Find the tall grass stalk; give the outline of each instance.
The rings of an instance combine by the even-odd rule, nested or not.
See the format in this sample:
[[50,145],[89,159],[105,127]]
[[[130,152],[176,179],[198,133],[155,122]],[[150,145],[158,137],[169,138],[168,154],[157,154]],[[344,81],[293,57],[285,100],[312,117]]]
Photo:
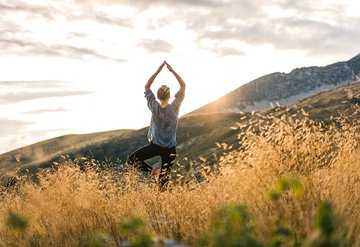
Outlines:
[[[261,243],[271,238],[273,229],[279,222],[277,215],[281,212],[281,224],[291,229],[295,242],[303,242],[311,233],[316,221],[317,208],[322,200],[331,200],[340,223],[335,225],[336,231],[340,234],[353,246],[360,246],[359,230],[360,224],[360,141],[360,121],[354,114],[352,118],[341,117],[335,124],[327,125],[316,123],[305,117],[301,119],[288,117],[258,117],[248,126],[239,130],[240,149],[226,153],[221,158],[215,171],[207,172],[202,168],[203,164],[193,170],[181,173],[182,182],[177,181],[168,191],[160,192],[151,179],[136,172],[109,168],[100,170],[96,161],[87,160],[85,166],[79,166],[78,161],[66,161],[56,167],[39,173],[36,179],[20,177],[15,186],[2,190],[0,205],[0,246],[89,246],[88,240],[100,238],[106,246],[117,246],[134,238],[122,226],[136,217],[141,219],[147,236],[165,237],[191,245],[199,244],[199,238],[206,232],[211,232],[213,212],[226,205],[245,205],[250,216],[251,231]],[[301,192],[296,197],[292,191],[285,190],[274,200],[269,194],[282,176],[296,176],[302,185]],[[10,211],[26,220],[26,226],[15,233],[8,220]],[[202,183],[198,183],[200,175]]]

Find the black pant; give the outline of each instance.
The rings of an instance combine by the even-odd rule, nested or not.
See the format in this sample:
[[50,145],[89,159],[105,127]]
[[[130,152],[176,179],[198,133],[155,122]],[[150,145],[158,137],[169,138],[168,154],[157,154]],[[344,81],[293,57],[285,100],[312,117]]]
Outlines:
[[176,147],[168,148],[161,147],[151,142],[148,146],[143,147],[131,154],[127,160],[127,163],[133,165],[139,169],[146,172],[151,172],[153,168],[143,161],[156,156],[161,156],[161,169],[160,173],[159,182],[160,189],[164,189],[169,180],[171,168],[175,160],[176,156]]

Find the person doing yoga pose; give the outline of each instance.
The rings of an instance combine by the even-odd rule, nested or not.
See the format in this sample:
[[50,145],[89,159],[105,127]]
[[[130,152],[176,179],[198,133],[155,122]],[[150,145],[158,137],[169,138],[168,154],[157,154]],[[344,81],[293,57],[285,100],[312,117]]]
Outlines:
[[[176,134],[178,122],[179,109],[184,98],[186,85],[183,80],[165,60],[153,75],[149,79],[145,85],[145,97],[147,100],[147,104],[152,114],[148,135],[149,145],[142,147],[130,155],[127,160],[127,164],[133,165],[143,171],[148,172],[157,178],[160,190],[164,190],[169,181],[171,168],[176,158]],[[161,71],[166,64],[168,69],[175,77],[180,85],[180,90],[174,95],[175,99],[169,104],[170,94],[169,86],[163,85],[157,90],[157,101],[154,94],[150,88],[156,77]],[[144,161],[155,156],[161,156],[161,169],[154,169]]]

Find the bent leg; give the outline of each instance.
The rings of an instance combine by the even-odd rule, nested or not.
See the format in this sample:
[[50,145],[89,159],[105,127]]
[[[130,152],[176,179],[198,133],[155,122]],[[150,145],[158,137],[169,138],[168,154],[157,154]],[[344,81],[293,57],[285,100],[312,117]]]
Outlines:
[[163,150],[161,157],[162,161],[161,169],[160,173],[159,182],[160,190],[164,190],[166,187],[170,179],[170,176],[171,168],[174,163],[176,156],[176,148],[174,147],[172,148],[171,148]]
[[153,168],[144,161],[150,158],[160,155],[159,151],[157,147],[157,146],[152,143],[151,143],[147,146],[143,147],[139,149],[129,156],[129,157],[126,162],[128,164],[132,165],[137,168],[143,171],[147,172],[151,172]]

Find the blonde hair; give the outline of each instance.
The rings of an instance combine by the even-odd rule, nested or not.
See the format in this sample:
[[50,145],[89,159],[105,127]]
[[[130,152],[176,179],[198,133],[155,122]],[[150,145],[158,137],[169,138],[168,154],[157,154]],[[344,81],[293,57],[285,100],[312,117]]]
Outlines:
[[157,96],[159,100],[167,100],[165,99],[170,98],[170,88],[168,86],[164,85],[163,85],[160,87],[159,88],[157,92]]

